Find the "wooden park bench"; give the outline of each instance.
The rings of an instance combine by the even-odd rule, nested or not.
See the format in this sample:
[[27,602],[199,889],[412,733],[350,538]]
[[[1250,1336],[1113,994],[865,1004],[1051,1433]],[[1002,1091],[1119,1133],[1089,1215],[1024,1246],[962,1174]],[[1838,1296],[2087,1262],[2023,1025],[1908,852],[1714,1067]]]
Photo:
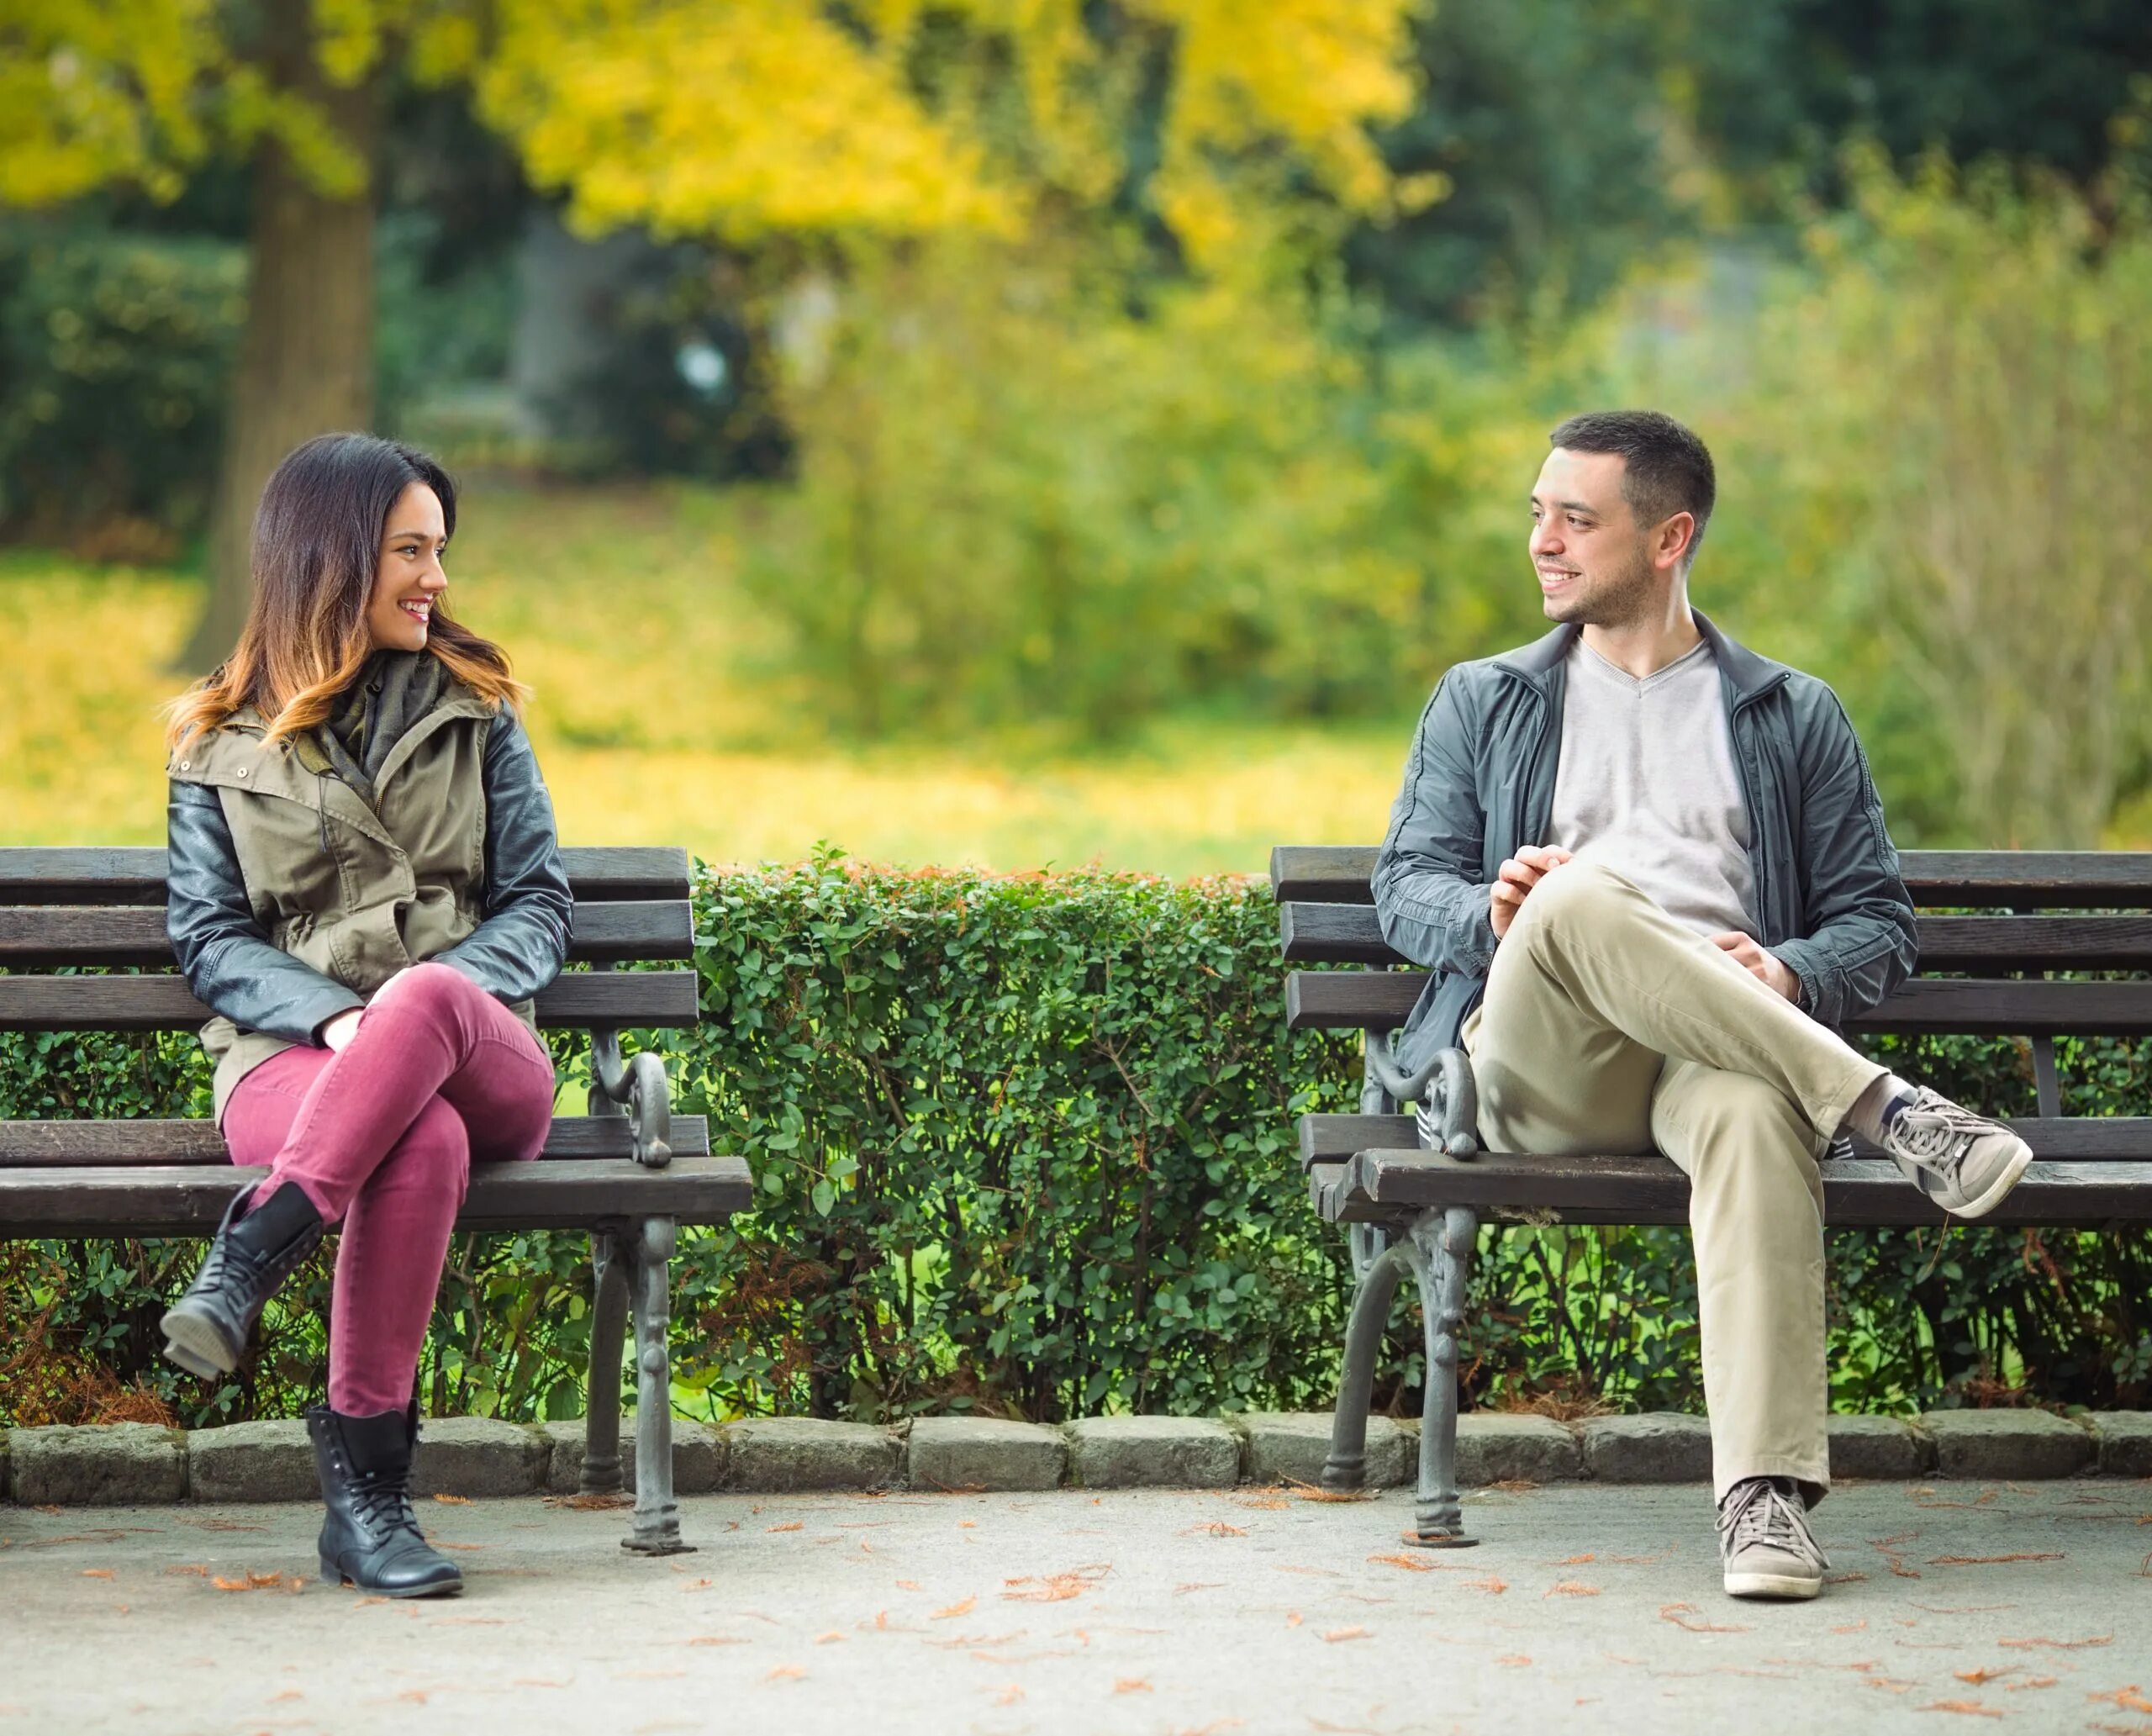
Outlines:
[[[687,856],[680,848],[572,848],[562,852],[576,901],[570,958],[593,968],[565,973],[535,1000],[539,1025],[591,1032],[594,1074],[587,1116],[557,1117],[538,1162],[475,1163],[458,1227],[465,1230],[585,1229],[591,1234],[595,1278],[583,1491],[608,1494],[620,1488],[620,1359],[626,1321],[634,1319],[638,1390],[635,1510],[626,1549],[658,1555],[683,1551],[672,1485],[668,1271],[678,1223],[720,1223],[750,1201],[751,1181],[743,1159],[709,1155],[704,1118],[672,1116],[662,1061],[647,1052],[622,1061],[620,1030],[688,1027],[697,1021],[697,981],[693,969],[614,971],[614,963],[687,961],[694,951]],[[175,970],[165,927],[166,860],[161,848],[0,848],[0,1029],[21,1032],[151,1031],[196,1027],[209,1016]],[[235,1167],[209,1120],[0,1121],[0,1237],[66,1239],[211,1235],[235,1193],[266,1172]],[[148,971],[81,974],[82,967],[150,967]]]
[[[1361,1114],[1307,1114],[1300,1122],[1300,1153],[1312,1200],[1323,1218],[1348,1227],[1358,1275],[1325,1483],[1337,1490],[1359,1487],[1374,1359],[1397,1284],[1410,1271],[1421,1297],[1427,1369],[1417,1485],[1416,1537],[1429,1546],[1466,1544],[1457,1484],[1458,1338],[1480,1220],[1638,1225],[1686,1222],[1689,1181],[1660,1154],[1552,1157],[1480,1151],[1469,1063],[1460,1050],[1446,1051],[1427,1079],[1404,1078],[1389,1052],[1387,1033],[1404,1021],[1427,978],[1386,947],[1371,901],[1374,848],[1279,847],[1271,858],[1284,959],[1292,963],[1363,966],[1289,974],[1289,1026],[1366,1032]],[[2144,1037],[2152,1026],[2152,852],[1910,852],[1901,864],[1917,907],[1987,914],[1921,915],[1919,972],[1880,1007],[1849,1022],[1848,1033],[2012,1036],[2030,1039],[2039,1116],[2012,1122],[2033,1150],[2035,1161],[1989,1224],[2094,1227],[2152,1222],[2152,1117],[2064,1116],[2054,1043],[2058,1035]],[[1827,1222],[1843,1226],[1922,1226],[1946,1221],[1886,1158],[1855,1142],[1852,1154],[1822,1163]],[[1426,1100],[1444,1148],[1423,1149],[1416,1118],[1396,1112],[1400,1103]]]

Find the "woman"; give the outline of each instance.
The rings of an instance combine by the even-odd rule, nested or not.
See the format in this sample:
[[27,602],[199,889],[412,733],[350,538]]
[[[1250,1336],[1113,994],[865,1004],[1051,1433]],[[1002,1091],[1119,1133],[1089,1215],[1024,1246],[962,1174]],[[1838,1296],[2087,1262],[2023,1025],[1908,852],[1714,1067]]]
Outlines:
[[265,1302],[334,1224],[342,1223],[330,1329],[328,1403],[307,1413],[328,1515],[319,1541],[323,1575],[394,1596],[459,1591],[460,1570],[423,1540],[409,1503],[417,1362],[471,1160],[534,1158],[546,1140],[556,1080],[530,1007],[563,963],[572,913],[548,795],[514,706],[527,697],[502,652],[445,614],[443,557],[456,522],[456,490],[439,464],[404,446],[361,435],[317,437],[289,455],[266,484],[254,529],[252,608],[231,658],[172,706],[167,931],[192,990],[215,1014],[201,1035],[216,1064],[215,1113],[235,1163],[268,1167],[267,1178],[235,1197],[189,1290],[163,1318],[166,1357],[205,1378],[235,1368]]

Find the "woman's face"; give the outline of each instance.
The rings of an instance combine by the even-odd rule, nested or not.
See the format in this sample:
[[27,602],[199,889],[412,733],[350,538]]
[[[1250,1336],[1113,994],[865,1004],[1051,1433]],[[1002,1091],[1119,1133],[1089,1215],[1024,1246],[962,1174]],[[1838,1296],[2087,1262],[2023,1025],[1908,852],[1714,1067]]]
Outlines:
[[437,494],[423,483],[413,483],[400,494],[388,518],[367,617],[372,645],[377,649],[416,651],[426,647],[432,606],[448,583],[441,562],[446,546],[443,513]]

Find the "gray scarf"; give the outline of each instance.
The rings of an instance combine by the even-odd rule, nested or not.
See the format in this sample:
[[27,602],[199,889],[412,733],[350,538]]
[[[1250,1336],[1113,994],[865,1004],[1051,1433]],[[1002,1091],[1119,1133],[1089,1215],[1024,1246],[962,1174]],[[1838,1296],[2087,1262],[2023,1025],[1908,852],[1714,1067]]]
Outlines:
[[375,780],[397,741],[438,704],[447,682],[447,671],[429,652],[376,651],[363,666],[358,678],[337,698],[330,714],[309,745],[317,747],[324,762],[314,766],[312,755],[302,750],[301,761],[316,772],[332,770],[372,807],[377,805]]

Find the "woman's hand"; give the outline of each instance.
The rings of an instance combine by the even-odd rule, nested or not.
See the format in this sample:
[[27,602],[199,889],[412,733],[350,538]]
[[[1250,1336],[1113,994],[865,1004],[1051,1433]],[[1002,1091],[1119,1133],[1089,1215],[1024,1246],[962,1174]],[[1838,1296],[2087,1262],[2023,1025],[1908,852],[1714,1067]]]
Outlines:
[[317,1033],[319,1042],[331,1051],[340,1051],[347,1045],[356,1029],[363,1008],[350,1008],[323,1022]]

